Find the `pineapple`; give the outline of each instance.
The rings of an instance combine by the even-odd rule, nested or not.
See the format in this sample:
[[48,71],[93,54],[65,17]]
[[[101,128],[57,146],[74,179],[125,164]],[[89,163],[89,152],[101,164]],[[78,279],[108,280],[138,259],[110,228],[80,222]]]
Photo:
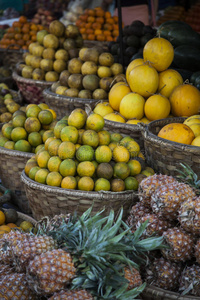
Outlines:
[[197,262],[200,264],[200,239],[198,239],[195,246],[195,253],[194,254]]
[[179,292],[183,293],[184,294],[188,293],[195,296],[200,296],[200,266],[194,264],[190,266],[186,266],[181,275],[180,279]]
[[20,272],[25,271],[27,265],[29,261],[33,259],[35,256],[48,251],[56,248],[57,246],[56,242],[53,238],[46,235],[37,236],[28,234],[26,234],[23,239],[14,245],[12,245],[13,264],[15,265],[16,271]]
[[196,235],[200,236],[200,197],[197,197],[193,199],[189,199],[183,202],[180,207],[179,212],[178,219],[183,229],[195,235]]
[[131,269],[127,267],[124,270],[124,276],[127,281],[128,279],[128,287],[127,289],[129,290],[134,288],[137,287],[141,286],[143,282],[142,283],[142,279],[139,271],[135,268],[131,268]]
[[50,296],[49,300],[67,300],[65,299],[72,300],[92,300],[94,299],[92,295],[85,290],[62,290],[62,291],[55,293],[51,298]]
[[0,280],[2,276],[3,278],[4,276],[15,272],[14,268],[12,266],[3,264],[0,264]]
[[186,184],[185,183],[173,182],[174,183],[169,183],[164,185],[164,186],[161,185],[152,193],[151,198],[151,205],[153,212],[159,216],[159,217],[171,220],[176,220],[181,203],[188,199],[191,199],[196,196],[195,192],[194,192],[193,188]]
[[38,299],[34,293],[28,286],[26,278],[26,275],[22,273],[12,273],[7,275],[6,275],[0,279],[0,299],[3,300],[12,300],[16,299],[23,300],[34,300]]
[[30,287],[33,288],[36,293],[40,295],[48,295],[52,293],[56,292],[64,288],[66,284],[70,283],[72,279],[75,275],[76,269],[73,264],[71,255],[67,252],[61,249],[54,249],[33,257],[35,258],[29,262],[27,269],[27,279]]
[[141,217],[145,216],[147,214],[151,213],[151,212],[150,208],[146,207],[143,201],[139,201],[141,202],[138,202],[132,207],[128,217],[126,221],[127,225],[132,228],[133,232],[134,231],[136,230],[136,226],[137,222],[141,219]]
[[175,227],[174,228],[170,228],[166,231],[163,234],[164,240],[166,244],[169,247],[161,249],[161,251],[163,255],[166,259],[177,262],[184,261],[191,259],[193,252],[194,239],[193,238],[190,234],[185,232],[182,229]]
[[150,206],[151,198],[152,193],[160,186],[163,186],[163,184],[172,184],[177,182],[175,178],[171,176],[159,174],[153,174],[155,175],[149,176],[141,181],[138,188],[139,196],[140,201],[144,201],[144,204],[148,207]]
[[160,257],[162,258],[156,258],[149,266],[145,271],[145,280],[146,280],[148,284],[152,285],[168,290],[173,291],[177,289],[179,285],[179,279],[181,274],[182,268],[181,264],[176,263],[165,259],[166,258]]

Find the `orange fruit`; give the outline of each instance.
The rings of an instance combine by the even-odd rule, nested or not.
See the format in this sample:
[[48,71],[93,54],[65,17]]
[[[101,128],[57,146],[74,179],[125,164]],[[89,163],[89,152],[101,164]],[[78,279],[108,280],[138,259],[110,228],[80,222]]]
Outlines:
[[31,132],[28,136],[28,141],[32,147],[36,147],[41,144],[42,144],[42,137],[40,133],[38,132]]
[[83,161],[85,162],[80,162],[77,167],[77,172],[80,177],[85,177],[83,176],[91,177],[93,176],[95,171],[95,167],[93,163],[89,161]]
[[112,153],[111,149],[107,146],[106,145],[102,145],[98,147],[95,151],[95,160],[99,163],[109,163],[112,158]]
[[119,145],[118,146],[114,148],[113,153],[113,159],[117,162],[128,162],[130,158],[130,154],[127,148],[123,146]]
[[77,149],[76,154],[76,159],[81,162],[82,161],[92,161],[94,157],[94,150],[91,146],[87,145],[82,145],[84,146],[81,146]]
[[37,171],[41,169],[40,167],[36,166],[33,167],[29,170],[28,177],[33,180],[35,180],[35,175]]
[[48,147],[48,151],[51,157],[52,156],[57,156],[58,154],[58,149],[61,143],[62,143],[60,139],[55,139],[49,143]]
[[142,169],[140,162],[137,160],[131,159],[133,160],[131,160],[126,164],[129,166],[130,170],[130,175],[133,176],[140,174]]
[[49,153],[47,153],[49,152],[45,150],[45,151],[40,152],[37,157],[37,162],[39,167],[43,168],[47,168],[47,165],[50,158],[51,157]]
[[85,177],[81,177],[78,182],[78,188],[79,190],[92,191],[94,188],[94,182],[92,178],[91,177],[83,176]]
[[46,178],[46,183],[47,185],[60,187],[61,185],[62,177],[60,173],[56,171],[55,171],[48,173],[48,174]]
[[73,126],[66,126],[61,130],[60,137],[63,142],[65,141],[69,141],[75,144],[76,144],[78,140],[78,136],[79,136],[77,128]]
[[116,192],[120,192],[125,190],[125,184],[123,180],[119,178],[117,178],[112,180],[111,181],[111,191]]
[[111,135],[107,130],[103,130],[98,132],[99,141],[99,145],[109,145],[111,140]]
[[60,134],[62,129],[68,125],[64,123],[57,122],[57,123],[54,128],[54,134],[56,138],[60,138]]
[[36,166],[37,166],[37,162],[34,160],[32,161],[27,161],[27,162],[24,169],[26,175],[28,176],[29,174],[30,169]]
[[19,140],[15,143],[14,147],[14,151],[15,150],[26,152],[31,152],[31,146],[28,141],[24,140]]
[[128,177],[130,173],[130,169],[128,165],[124,162],[119,162],[115,164],[113,168],[114,173],[113,174],[113,175],[115,178],[119,178],[123,180]]
[[1,210],[0,213],[0,225],[4,224],[5,222],[5,218],[6,220],[5,215]]
[[23,127],[15,127],[11,132],[11,139],[15,142],[17,142],[19,140],[26,140],[28,135],[26,131]]
[[93,113],[89,115],[86,121],[86,128],[89,129],[93,130],[97,132],[101,131],[103,129],[104,125],[105,121],[104,123],[104,119],[101,115]]
[[75,109],[71,112],[71,113],[68,118],[68,124],[69,126],[73,126],[77,128],[78,129],[82,129],[85,124],[87,118],[87,114],[83,109],[79,108]]
[[46,180],[47,176],[49,173],[49,172],[46,168],[42,168],[38,170],[35,175],[35,181],[42,184],[46,184]]
[[74,160],[70,159],[66,159],[62,161],[59,167],[59,171],[60,173],[63,177],[70,176],[74,176],[76,173],[76,164]]
[[104,178],[100,178],[96,180],[94,188],[95,191],[103,191],[101,190],[105,191],[109,191],[111,186],[109,180],[108,180]]
[[49,137],[54,137],[54,131],[52,130],[47,130],[43,133],[42,137],[43,141],[44,144]]
[[129,141],[126,143],[126,147],[130,153],[130,156],[133,157],[137,157],[140,151],[140,147],[138,143],[135,141]]
[[53,156],[48,160],[47,167],[50,172],[57,172],[59,171],[59,167],[62,161],[60,158],[61,157],[55,156]]
[[9,226],[5,225],[1,225],[0,227],[0,231],[4,231],[8,233],[9,231],[10,233],[11,229]]
[[76,189],[77,185],[77,181],[75,177],[73,176],[67,176],[63,178],[61,184],[61,188],[72,189]]
[[53,135],[52,137],[47,138],[47,141],[46,139],[44,146],[46,151],[47,149],[48,151],[48,147],[51,142],[56,139]]
[[82,144],[91,146],[92,147],[96,148],[98,146],[99,142],[99,137],[97,132],[93,130],[85,130],[82,135]]
[[76,150],[76,146],[71,142],[67,141],[63,142],[59,145],[58,151],[58,155],[60,159],[74,158]]
[[138,189],[139,184],[136,178],[132,176],[127,177],[124,181],[125,185],[125,189],[128,190],[132,190],[137,191]]
[[28,117],[33,117],[37,118],[38,115],[41,110],[41,109],[38,105],[34,104],[33,105],[29,107],[26,111],[26,115],[28,119]]
[[43,110],[39,112],[38,117],[38,118],[41,123],[41,124],[48,125],[53,121],[53,115],[51,111],[47,110]]
[[29,133],[32,132],[39,132],[41,128],[41,124],[39,120],[37,119],[39,118],[32,117],[28,117],[25,122],[24,125],[25,130]]

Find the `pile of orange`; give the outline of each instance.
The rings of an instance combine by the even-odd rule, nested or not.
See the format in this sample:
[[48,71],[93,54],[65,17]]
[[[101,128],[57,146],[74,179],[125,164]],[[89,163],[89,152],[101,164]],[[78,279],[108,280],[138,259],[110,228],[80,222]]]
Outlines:
[[[39,24],[38,25],[31,22],[28,22],[27,18],[24,16],[20,16],[19,20],[14,22],[13,23],[11,27],[7,29],[7,30],[0,42],[0,48],[4,48],[5,49],[9,46],[10,46],[9,49],[21,49],[19,48],[26,50],[28,49],[28,47],[31,43],[36,41],[36,36],[38,31],[39,31],[45,28],[43,26]],[[14,45],[12,46],[9,45]]]
[[115,41],[119,34],[118,18],[119,17],[115,16],[112,17],[110,12],[109,11],[105,11],[99,7],[97,7],[93,9],[85,9],[84,14],[80,15],[76,23],[84,40],[110,41]]

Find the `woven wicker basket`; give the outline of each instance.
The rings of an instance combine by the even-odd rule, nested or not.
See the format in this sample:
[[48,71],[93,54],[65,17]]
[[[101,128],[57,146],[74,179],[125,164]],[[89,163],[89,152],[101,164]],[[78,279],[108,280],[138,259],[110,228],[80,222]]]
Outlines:
[[17,212],[18,216],[18,220],[19,219],[23,221],[27,221],[31,222],[34,226],[37,224],[37,221],[32,217],[23,213],[19,212]]
[[144,149],[144,139],[142,134],[141,133],[141,129],[138,125],[121,123],[122,122],[116,122],[108,120],[105,119],[105,129],[112,132],[116,132],[120,133],[124,135],[128,135],[135,139],[135,141],[137,141],[141,148],[142,149]]
[[[3,64],[7,66],[12,67],[14,68],[15,66],[18,62],[23,60],[23,55],[26,51],[20,48],[20,46],[16,44],[11,44],[5,49],[0,49],[0,53],[2,58]],[[13,46],[17,47],[20,49],[9,49]]]
[[70,114],[73,110],[77,108],[82,108],[84,111],[87,105],[89,105],[91,109],[93,109],[99,100],[89,99],[78,98],[72,97],[68,97],[60,95],[54,93],[48,88],[43,91],[43,94],[45,101],[49,106],[52,109],[56,112],[58,119],[60,119],[66,115]]
[[104,214],[107,215],[112,207],[115,212],[116,215],[122,206],[124,211],[124,217],[126,217],[130,209],[134,204],[138,200],[137,193],[133,191],[115,192],[90,192],[78,190],[73,190],[54,187],[38,183],[34,181],[27,177],[23,170],[21,177],[32,212],[34,218],[38,220],[45,216],[53,216],[57,214],[66,213],[72,213],[76,210],[78,214],[81,214],[93,205],[93,213],[101,210],[105,208]]
[[39,104],[40,103],[45,102],[44,98],[42,93],[44,89],[49,87],[51,86],[53,82],[42,81],[24,78],[19,75],[18,75],[16,71],[14,71],[12,75],[14,80],[15,80],[18,87],[24,99],[27,103]]
[[108,49],[108,43],[110,42],[102,41],[96,41],[88,40],[84,40],[83,46],[86,47],[90,48],[93,47],[99,47],[103,48],[103,50],[107,51]]
[[181,296],[180,294],[162,289],[157,287],[151,286],[150,285],[146,287],[142,293],[142,299],[145,300],[200,300],[200,297],[191,296],[189,295]]
[[163,174],[175,176],[179,174],[176,171],[177,168],[180,169],[180,163],[187,163],[200,177],[200,152],[199,147],[173,142],[164,139],[157,136],[160,129],[164,126],[171,123],[182,123],[186,118],[168,118],[154,121],[149,124],[142,129],[141,125],[140,125],[144,139],[144,143],[145,153],[148,165],[153,168],[157,172],[159,172]]
[[30,206],[29,208],[29,203],[26,196],[23,183],[21,181],[20,175],[25,166],[27,160],[31,158],[33,155],[32,153],[28,153],[20,151],[12,150],[1,147],[0,148],[0,177],[3,185],[7,188],[11,190],[12,198],[13,202],[25,213],[31,213]]

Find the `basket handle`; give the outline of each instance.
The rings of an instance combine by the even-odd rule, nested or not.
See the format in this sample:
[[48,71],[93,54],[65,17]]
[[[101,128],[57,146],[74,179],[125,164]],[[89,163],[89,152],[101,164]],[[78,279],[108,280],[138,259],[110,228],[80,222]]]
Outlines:
[[142,122],[138,122],[137,124],[143,136],[146,136],[147,134],[148,128],[148,124],[146,124]]

